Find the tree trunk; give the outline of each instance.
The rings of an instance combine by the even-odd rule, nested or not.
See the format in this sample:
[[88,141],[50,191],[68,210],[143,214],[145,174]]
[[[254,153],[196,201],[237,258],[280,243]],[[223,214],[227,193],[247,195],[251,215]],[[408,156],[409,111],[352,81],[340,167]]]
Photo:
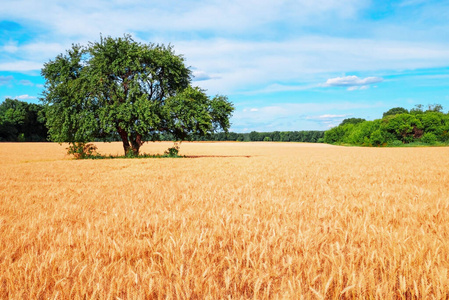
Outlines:
[[142,144],[143,144],[142,137],[140,134],[137,134],[135,140],[131,140],[132,150],[134,155],[137,156],[139,155],[139,151]]
[[122,140],[124,151],[126,156],[129,151],[131,147],[128,139],[128,135],[126,131],[119,127],[118,130],[118,132]]

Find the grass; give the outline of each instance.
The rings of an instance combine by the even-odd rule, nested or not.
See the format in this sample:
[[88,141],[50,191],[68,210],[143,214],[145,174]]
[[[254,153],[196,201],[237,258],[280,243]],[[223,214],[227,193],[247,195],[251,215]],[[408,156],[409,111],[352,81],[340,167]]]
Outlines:
[[[152,159],[74,160],[65,154],[65,148],[52,143],[22,144],[0,144],[0,298],[59,299],[95,298],[106,299],[224,299],[352,299],[356,298],[399,299],[449,298],[449,148],[366,148],[294,143],[183,143],[180,154],[184,156],[201,156],[194,159]],[[122,150],[119,143],[100,144],[98,150],[107,155],[118,155]],[[151,143],[143,146],[142,151],[149,153],[163,153],[171,143]]]

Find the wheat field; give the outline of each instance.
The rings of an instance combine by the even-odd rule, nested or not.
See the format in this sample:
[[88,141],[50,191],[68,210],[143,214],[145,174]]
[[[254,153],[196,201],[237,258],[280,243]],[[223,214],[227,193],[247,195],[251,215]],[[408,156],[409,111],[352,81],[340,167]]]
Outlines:
[[[180,153],[188,158],[74,160],[66,155],[65,146],[51,143],[2,143],[0,147],[0,299],[449,299],[449,148],[365,148],[293,143],[237,143],[182,143]],[[104,154],[122,154],[121,143],[98,143],[99,151]],[[147,143],[142,148],[142,152],[157,154],[170,147],[171,143]]]

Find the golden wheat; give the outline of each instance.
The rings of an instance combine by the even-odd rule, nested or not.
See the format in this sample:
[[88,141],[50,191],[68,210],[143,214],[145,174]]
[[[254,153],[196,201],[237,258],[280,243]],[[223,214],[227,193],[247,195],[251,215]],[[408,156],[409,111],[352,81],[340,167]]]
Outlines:
[[[449,298],[449,148],[351,148],[294,143],[182,143],[180,153],[190,158],[87,160],[74,160],[65,155],[65,147],[50,143],[22,144],[0,143],[0,298],[11,299],[219,299],[346,299],[365,298],[380,299]],[[171,143],[148,143],[141,150],[150,154],[162,153]],[[122,154],[120,143],[100,144],[99,151],[105,154]]]

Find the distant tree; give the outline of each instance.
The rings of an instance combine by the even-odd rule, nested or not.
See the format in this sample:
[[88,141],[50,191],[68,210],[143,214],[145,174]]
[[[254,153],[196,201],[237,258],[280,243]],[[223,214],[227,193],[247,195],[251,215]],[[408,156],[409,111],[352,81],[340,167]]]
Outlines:
[[0,106],[0,139],[6,141],[17,141],[19,134],[24,123],[26,118],[26,104],[20,101],[11,99],[6,99]]
[[414,106],[416,107],[410,110],[410,114],[414,114],[414,115],[418,114],[422,114],[424,111],[424,106],[422,104],[418,104]]
[[421,122],[423,126],[423,130],[428,133],[432,133],[437,135],[438,136],[442,134],[445,129],[445,125],[447,118],[443,113],[435,111],[429,110],[422,114],[417,115],[417,117]]
[[226,136],[227,136],[225,132],[219,132],[215,134],[214,135],[214,140],[217,141],[224,141],[226,140]]
[[444,107],[440,104],[429,104],[428,107],[427,111],[430,112],[442,112],[443,108]]
[[44,95],[45,110],[50,139],[57,142],[81,143],[99,139],[106,140],[112,136],[119,136],[123,144],[125,154],[131,153],[137,155],[143,142],[160,139],[161,135],[178,140],[184,140],[199,136],[204,136],[220,129],[227,132],[230,126],[229,119],[234,109],[232,105],[225,96],[217,96],[211,99],[201,89],[191,86],[191,71],[185,66],[183,57],[175,54],[171,46],[137,43],[128,34],[122,38],[101,37],[99,42],[90,43],[87,47],[73,45],[65,55],[61,54],[44,65],[42,73],[46,80]]
[[361,118],[348,118],[346,119],[345,119],[338,125],[342,126],[340,125],[351,124],[356,124],[366,121],[365,119]]
[[396,139],[400,140],[404,143],[408,143],[413,141],[414,139],[419,138],[423,135],[423,126],[421,122],[415,115],[409,114],[399,114],[387,119],[382,125],[384,130],[394,135],[396,135]]
[[290,141],[290,137],[289,132],[280,132],[280,141],[286,142]]
[[428,144],[445,143],[449,143],[449,113],[446,114],[442,112],[442,106],[438,104],[427,105],[428,109],[424,111],[424,105],[417,105],[409,112],[402,108],[394,108],[385,113],[383,118],[354,124],[348,123],[330,129],[324,133],[324,142],[336,144],[346,144],[366,146],[380,146],[389,145],[396,146],[402,143],[419,142],[423,142]]
[[276,131],[272,132],[272,141],[280,141],[280,133],[279,131]]
[[395,115],[404,113],[408,113],[410,112],[406,109],[401,107],[394,107],[396,108],[392,108],[386,112],[383,113],[383,118],[390,115]]
[[45,126],[45,121],[43,115],[43,106],[38,104],[34,104],[6,98],[0,105],[0,141],[45,141],[47,137],[47,130]]
[[255,131],[253,131],[249,133],[249,137],[251,141],[259,141],[259,133]]
[[324,142],[329,144],[342,143],[345,136],[350,130],[355,125],[351,124],[343,124],[345,125],[340,125],[332,128],[326,131],[324,135]]

